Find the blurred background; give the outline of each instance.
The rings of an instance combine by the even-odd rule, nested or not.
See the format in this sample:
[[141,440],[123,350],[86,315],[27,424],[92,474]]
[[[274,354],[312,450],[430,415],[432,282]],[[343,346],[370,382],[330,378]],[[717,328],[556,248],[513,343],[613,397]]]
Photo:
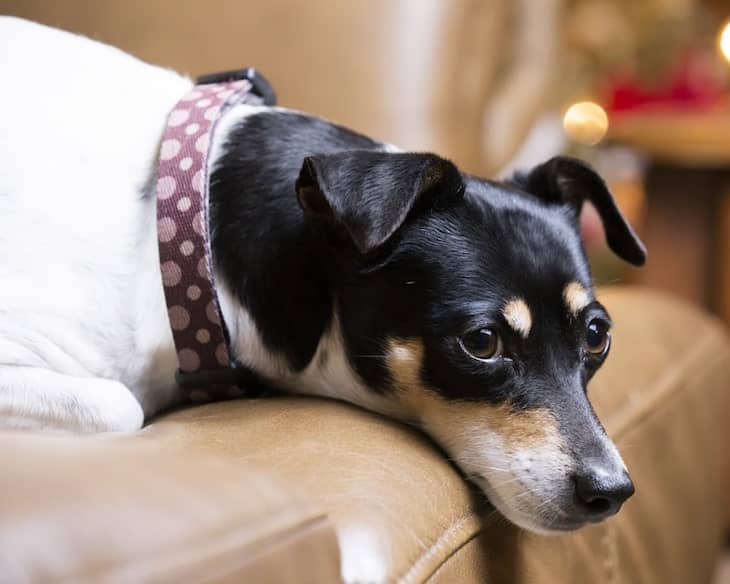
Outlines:
[[583,230],[599,282],[638,282],[667,289],[712,309],[730,323],[730,5],[727,0],[374,0],[363,2],[336,0],[197,1],[189,0],[16,0],[0,0],[0,13],[21,16],[96,38],[148,61],[193,75],[244,66],[257,66],[275,86],[282,105],[318,114],[363,132],[410,149],[433,150],[454,160],[467,172],[500,177],[561,152],[584,157],[606,176],[624,211],[647,243],[650,260],[644,270],[627,269],[605,251],[600,225],[591,209],[584,211]]

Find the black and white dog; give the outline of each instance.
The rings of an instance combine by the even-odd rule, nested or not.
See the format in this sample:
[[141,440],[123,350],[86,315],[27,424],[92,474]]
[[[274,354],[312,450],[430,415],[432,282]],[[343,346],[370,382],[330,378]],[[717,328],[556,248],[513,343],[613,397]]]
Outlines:
[[[504,185],[463,174],[450,162],[432,154],[406,153],[322,120],[286,109],[240,105],[229,110],[221,121],[211,151],[211,235],[220,302],[236,359],[272,385],[292,392],[337,398],[419,426],[436,440],[511,521],[540,533],[567,530],[613,515],[634,490],[623,461],[597,419],[586,396],[586,384],[605,359],[610,347],[610,317],[596,300],[576,221],[584,198],[598,208],[611,248],[628,262],[643,264],[645,249],[621,215],[603,181],[580,161],[557,157]],[[169,111],[192,84],[185,76],[143,63],[109,46],[17,19],[1,18],[0,143],[0,427],[79,432],[137,430],[151,415],[178,402],[176,357],[160,280],[153,185],[161,133]]]

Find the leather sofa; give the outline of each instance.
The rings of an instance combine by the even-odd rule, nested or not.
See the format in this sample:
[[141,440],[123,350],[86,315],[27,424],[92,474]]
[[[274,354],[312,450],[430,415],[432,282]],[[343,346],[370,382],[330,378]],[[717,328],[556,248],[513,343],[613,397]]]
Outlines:
[[[613,352],[590,386],[590,396],[631,470],[637,491],[616,518],[559,538],[530,535],[510,525],[477,494],[431,442],[414,430],[338,402],[288,397],[227,402],[177,411],[152,422],[140,434],[79,437],[0,433],[0,582],[336,582],[363,573],[367,582],[683,584],[708,583],[726,527],[730,347],[724,327],[699,310],[653,291],[611,287],[600,294],[615,320]],[[177,0],[66,0],[4,0],[4,11],[94,36],[150,61],[194,74],[249,65],[258,66],[276,86],[282,104],[325,116],[406,147],[437,150],[470,171],[489,174],[508,160],[546,99],[546,84],[560,65],[554,58],[558,0],[539,2],[500,0],[370,0],[364,3],[335,0],[245,2]]]
[[636,494],[616,517],[566,536],[533,536],[510,525],[476,493],[434,445],[416,431],[345,404],[325,400],[285,397],[225,402],[181,410],[158,418],[137,435],[51,436],[0,432],[0,582],[340,582],[341,571],[349,581],[416,583],[708,583],[726,526],[728,417],[730,346],[724,326],[700,311],[659,293],[622,287],[604,289],[600,296],[615,320],[612,354],[588,390],[600,416],[625,458],[636,484]]

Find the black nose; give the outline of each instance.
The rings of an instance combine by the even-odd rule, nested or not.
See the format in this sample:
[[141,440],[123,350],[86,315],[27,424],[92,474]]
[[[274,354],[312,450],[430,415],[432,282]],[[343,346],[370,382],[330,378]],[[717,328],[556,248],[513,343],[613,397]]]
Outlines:
[[628,474],[624,471],[610,473],[599,466],[588,468],[574,475],[576,496],[580,506],[589,520],[597,521],[616,513],[627,499],[634,494],[634,486]]

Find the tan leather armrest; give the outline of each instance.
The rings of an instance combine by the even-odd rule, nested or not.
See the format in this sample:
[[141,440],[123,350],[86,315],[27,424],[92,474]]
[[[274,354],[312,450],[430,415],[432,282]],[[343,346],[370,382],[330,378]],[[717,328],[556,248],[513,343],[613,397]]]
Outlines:
[[589,389],[591,396],[631,470],[638,491],[616,518],[562,537],[535,536],[516,529],[489,508],[424,436],[406,427],[344,404],[313,399],[289,398],[229,402],[184,410],[159,419],[138,435],[121,437],[61,438],[0,434],[0,574],[18,574],[28,580],[114,581],[239,580],[256,568],[275,575],[273,581],[336,582],[338,557],[333,535],[317,509],[325,509],[341,540],[344,575],[369,573],[372,581],[423,582],[495,582],[526,583],[603,582],[686,583],[708,581],[724,527],[723,509],[727,490],[727,410],[730,351],[726,330],[700,311],[665,296],[644,291],[613,289],[600,295],[615,320],[612,355]]
[[332,528],[318,508],[297,499],[268,476],[254,468],[176,443],[172,434],[151,439],[140,436],[49,437],[18,433],[0,433],[0,581],[7,582],[256,582],[340,582],[338,548]]
[[603,291],[600,296],[614,318],[613,347],[609,360],[590,387],[590,394],[610,434],[615,437],[635,480],[637,492],[616,518],[562,537],[534,536],[516,529],[482,503],[439,451],[417,432],[344,404],[295,398],[217,404],[175,413],[156,422],[147,431],[150,438],[159,437],[226,454],[238,464],[265,466],[278,481],[288,484],[305,498],[317,501],[326,508],[341,537],[345,575],[350,561],[367,563],[371,575],[399,582],[508,582],[515,583],[612,582],[706,582],[722,534],[727,433],[726,407],[730,369],[730,349],[725,329],[700,311],[667,296],[642,290],[617,288]]

